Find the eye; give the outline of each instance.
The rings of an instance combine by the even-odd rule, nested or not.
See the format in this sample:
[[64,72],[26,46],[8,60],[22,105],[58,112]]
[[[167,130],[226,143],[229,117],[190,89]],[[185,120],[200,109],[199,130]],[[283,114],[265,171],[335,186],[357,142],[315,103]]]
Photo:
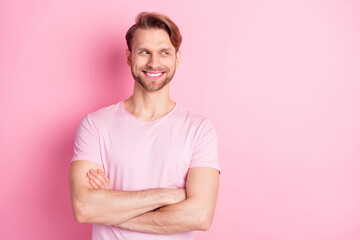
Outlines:
[[142,53],[149,54],[147,53],[149,52],[144,50],[139,53]]
[[165,52],[165,51],[160,54],[164,55],[168,55],[168,52]]

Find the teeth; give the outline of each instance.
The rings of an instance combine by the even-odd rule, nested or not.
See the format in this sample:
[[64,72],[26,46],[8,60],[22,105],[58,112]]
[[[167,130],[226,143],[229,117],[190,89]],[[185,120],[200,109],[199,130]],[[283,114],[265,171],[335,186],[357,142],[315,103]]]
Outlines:
[[162,73],[150,74],[152,73],[145,73],[148,75],[152,77],[160,76]]

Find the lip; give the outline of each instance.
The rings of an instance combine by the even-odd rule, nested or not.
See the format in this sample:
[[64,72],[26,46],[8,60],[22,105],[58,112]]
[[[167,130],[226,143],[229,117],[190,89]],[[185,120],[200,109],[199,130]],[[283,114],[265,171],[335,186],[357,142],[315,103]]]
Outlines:
[[[163,71],[142,71],[146,77],[147,79],[152,80],[157,80],[161,78],[163,76],[165,72]],[[161,75],[153,77],[148,75],[147,73],[155,74],[160,73],[161,73]]]
[[147,71],[143,70],[143,72],[148,73],[154,73],[152,74],[161,73],[165,71]]

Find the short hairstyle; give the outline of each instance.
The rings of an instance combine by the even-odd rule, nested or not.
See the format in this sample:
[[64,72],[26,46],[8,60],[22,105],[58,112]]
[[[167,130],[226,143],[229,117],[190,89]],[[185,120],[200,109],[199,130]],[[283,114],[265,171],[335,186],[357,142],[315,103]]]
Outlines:
[[127,46],[130,52],[132,49],[132,43],[135,33],[138,28],[145,29],[150,29],[152,28],[165,30],[168,34],[170,38],[171,43],[175,48],[177,53],[179,49],[182,42],[182,36],[176,24],[166,15],[155,12],[142,12],[137,15],[136,19],[136,23],[130,27],[126,34]]

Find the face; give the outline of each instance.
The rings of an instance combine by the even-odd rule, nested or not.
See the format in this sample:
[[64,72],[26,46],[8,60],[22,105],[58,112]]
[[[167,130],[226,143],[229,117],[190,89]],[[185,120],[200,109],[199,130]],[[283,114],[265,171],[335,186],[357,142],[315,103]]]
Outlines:
[[175,71],[179,64],[180,58],[180,51],[177,52],[171,42],[168,33],[162,29],[137,29],[134,35],[131,53],[127,48],[126,52],[127,58],[127,62],[131,67],[131,71],[134,79],[147,91],[157,91],[161,89],[169,83],[175,75]]

